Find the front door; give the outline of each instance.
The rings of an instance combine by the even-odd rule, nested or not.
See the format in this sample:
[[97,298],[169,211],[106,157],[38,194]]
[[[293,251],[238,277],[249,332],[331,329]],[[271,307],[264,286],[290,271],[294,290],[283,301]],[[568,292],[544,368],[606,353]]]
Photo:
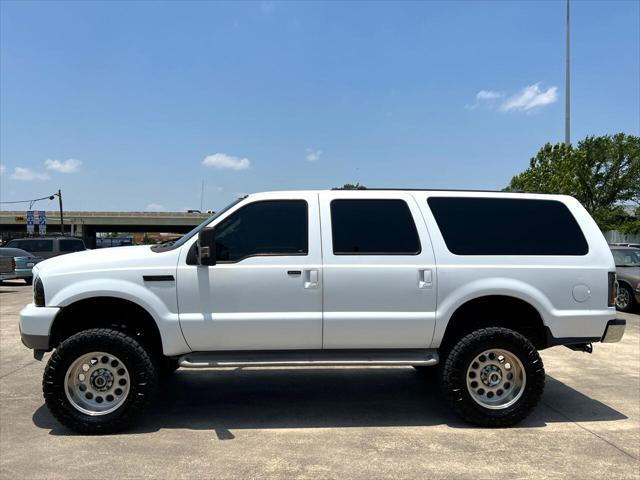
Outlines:
[[318,208],[318,194],[287,194],[286,199],[274,197],[268,193],[249,197],[214,222],[215,229],[217,264],[212,266],[190,265],[186,258],[190,247],[183,249],[177,271],[178,300],[181,326],[187,342],[193,351],[235,350],[318,349],[322,347],[322,273]]

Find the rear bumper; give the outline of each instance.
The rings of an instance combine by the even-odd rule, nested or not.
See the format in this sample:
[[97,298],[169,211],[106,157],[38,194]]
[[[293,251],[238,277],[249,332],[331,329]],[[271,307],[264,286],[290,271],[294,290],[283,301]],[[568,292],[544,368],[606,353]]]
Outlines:
[[612,343],[619,342],[623,337],[626,326],[626,320],[622,319],[612,319],[607,321],[606,325],[601,336],[575,337],[554,337],[550,329],[547,328],[547,347],[562,345],[573,345],[586,344],[598,342],[607,343]]
[[14,273],[3,273],[1,274],[0,275],[0,281],[13,279],[17,278],[16,274]]
[[604,343],[612,343],[619,342],[622,338],[624,334],[626,327],[626,319],[615,319],[609,321],[606,328],[603,336],[601,340],[603,344]]
[[32,269],[30,268],[28,269],[16,269],[15,274],[16,274],[16,278],[24,279],[25,278],[29,278],[33,277]]

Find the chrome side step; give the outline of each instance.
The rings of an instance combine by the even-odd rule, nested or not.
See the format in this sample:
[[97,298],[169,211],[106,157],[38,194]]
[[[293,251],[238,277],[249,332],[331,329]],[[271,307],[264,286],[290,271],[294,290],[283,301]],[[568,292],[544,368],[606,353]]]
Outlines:
[[195,352],[184,355],[179,358],[180,367],[188,368],[243,367],[301,366],[407,366],[417,365],[428,366],[435,365],[440,361],[436,349],[405,349],[401,350],[379,349],[377,350],[304,350],[282,351],[239,351]]

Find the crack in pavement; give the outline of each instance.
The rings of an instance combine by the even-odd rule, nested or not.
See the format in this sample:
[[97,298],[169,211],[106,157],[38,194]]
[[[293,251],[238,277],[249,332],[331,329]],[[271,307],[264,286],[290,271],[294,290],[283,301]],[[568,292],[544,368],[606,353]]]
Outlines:
[[575,425],[598,438],[616,449],[625,455],[637,461],[640,460],[638,457],[633,454],[628,452],[605,438],[597,433],[582,425],[558,409],[552,406],[548,402],[542,401],[543,404],[561,416]]
[[0,380],[1,380],[25,368],[38,362],[37,360],[33,360],[33,361],[19,367],[12,371],[0,376]]

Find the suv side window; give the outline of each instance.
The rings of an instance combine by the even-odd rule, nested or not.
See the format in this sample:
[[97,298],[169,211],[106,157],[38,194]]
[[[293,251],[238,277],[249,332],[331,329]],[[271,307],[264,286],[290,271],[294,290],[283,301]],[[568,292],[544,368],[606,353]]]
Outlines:
[[15,240],[10,242],[6,245],[9,247],[19,248],[26,251],[30,253],[35,252],[53,252],[53,240],[29,239],[26,240]]
[[577,222],[567,207],[561,202],[553,200],[503,198],[431,197],[428,202],[449,251],[458,255],[586,255],[588,251],[588,244]]
[[417,255],[422,251],[417,230],[410,209],[405,201],[398,199],[339,199],[331,201],[331,215],[333,250],[334,255]]
[[302,255],[308,255],[308,206],[305,200],[274,200],[254,202],[243,207],[218,224],[215,228],[216,258],[218,262],[237,262],[248,257],[260,255],[275,255],[279,256]]
[[59,250],[62,252],[72,252],[83,251],[86,249],[83,241],[76,239],[60,239],[59,242]]

